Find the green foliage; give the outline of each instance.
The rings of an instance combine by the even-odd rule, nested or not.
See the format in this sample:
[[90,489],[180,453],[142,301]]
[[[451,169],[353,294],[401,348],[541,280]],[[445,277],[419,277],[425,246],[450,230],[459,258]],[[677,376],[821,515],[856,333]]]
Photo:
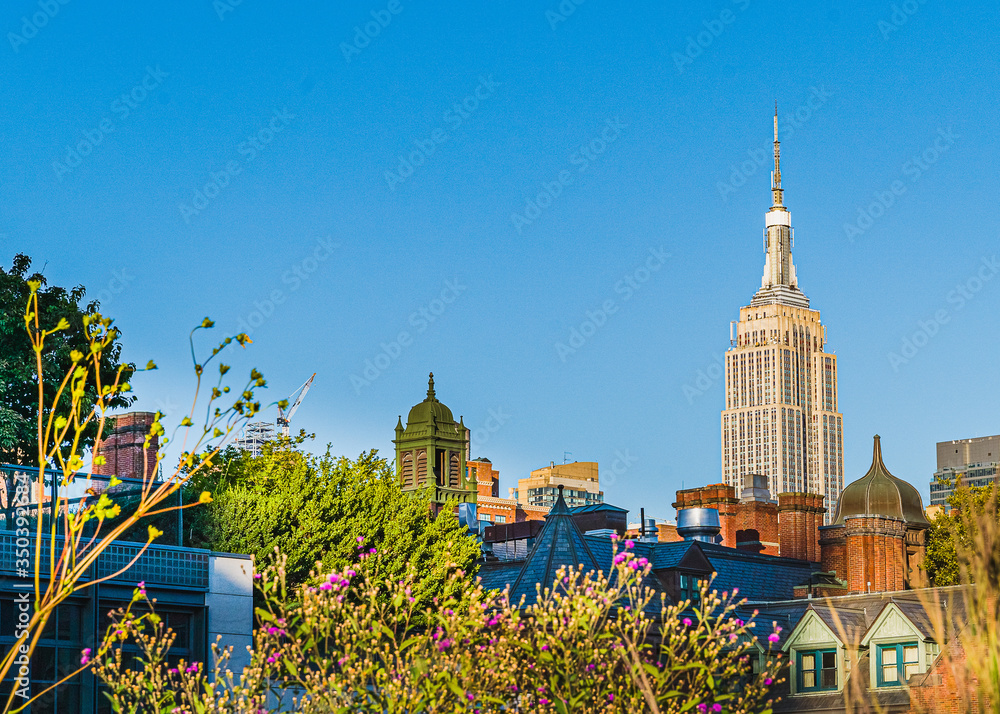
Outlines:
[[933,586],[949,586],[962,584],[962,576],[958,554],[961,551],[972,552],[974,548],[975,529],[970,527],[970,519],[961,514],[982,516],[987,512],[989,504],[995,496],[991,487],[973,487],[959,486],[948,499],[951,510],[947,513],[940,511],[933,520],[927,536],[927,544],[924,565]]
[[[24,318],[25,309],[31,293],[29,282],[38,281],[38,322],[46,328],[54,327],[65,319],[67,327],[49,336],[42,362],[45,392],[56,393],[60,383],[74,363],[71,354],[74,350],[89,355],[89,344],[84,324],[84,316],[95,316],[99,307],[96,301],[82,305],[86,290],[81,286],[68,289],[46,285],[46,279],[39,273],[28,275],[32,259],[20,254],[15,256],[9,272],[0,267],[0,462],[37,465],[38,443],[37,421],[39,405],[35,355]],[[104,384],[114,383],[120,364],[121,346],[116,328],[113,338],[101,353],[100,373]],[[119,381],[125,389],[108,396],[104,401],[108,407],[115,409],[128,407],[136,398],[126,393],[132,370],[124,370]],[[96,402],[96,382],[90,381],[80,406],[80,414],[85,414]],[[79,448],[84,449],[91,447],[97,434],[96,420],[82,432]],[[43,416],[47,417],[56,408],[61,414],[67,411],[65,399],[58,407],[51,403],[44,404]],[[71,446],[67,440],[61,446]]]
[[[257,580],[261,599],[249,666],[237,673],[225,668],[229,651],[215,652],[222,660],[213,670],[185,664],[170,666],[163,643],[171,634],[124,611],[100,648],[104,654],[93,669],[106,686],[114,711],[165,714],[179,711],[266,714],[280,710],[308,714],[529,712],[568,714],[707,711],[743,714],[771,712],[771,690],[783,665],[781,652],[771,652],[760,674],[752,675],[748,657],[758,654],[755,624],[735,618],[735,598],[703,588],[700,604],[653,602],[652,590],[642,585],[652,566],[626,551],[609,575],[565,568],[531,607],[509,602],[506,592],[485,592],[460,570],[450,569],[449,578],[464,597],[443,597],[422,607],[413,594],[423,588],[417,567],[409,567],[403,578],[383,577],[385,562],[395,554],[362,552],[347,569],[313,574],[304,587],[290,591],[283,555]],[[122,641],[136,644],[142,667],[130,667],[118,653]]]
[[319,561],[324,569],[342,569],[355,562],[361,537],[364,549],[375,548],[392,555],[382,561],[383,576],[402,578],[411,564],[423,574],[416,595],[422,604],[449,587],[446,551],[457,567],[469,571],[479,554],[479,545],[459,523],[452,506],[432,518],[429,493],[403,493],[390,465],[373,450],[362,454],[355,461],[326,453],[318,458],[300,449],[304,437],[266,444],[260,457],[231,450],[217,468],[191,484],[189,499],[206,489],[212,493],[212,503],[186,512],[185,529],[189,545],[219,551],[254,554],[259,562],[267,562],[277,547],[287,558],[287,575],[292,587],[302,584]]

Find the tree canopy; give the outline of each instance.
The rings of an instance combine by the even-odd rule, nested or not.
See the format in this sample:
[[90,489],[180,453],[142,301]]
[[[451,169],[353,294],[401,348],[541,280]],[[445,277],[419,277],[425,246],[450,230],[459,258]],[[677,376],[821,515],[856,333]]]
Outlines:
[[382,577],[401,580],[411,565],[421,574],[420,589],[413,597],[428,602],[448,588],[448,561],[469,572],[479,554],[478,543],[458,521],[453,508],[444,508],[438,516],[431,517],[430,492],[403,493],[391,465],[373,450],[361,454],[355,461],[326,453],[318,458],[299,449],[303,437],[266,444],[260,457],[230,449],[210,474],[189,484],[191,494],[212,491],[212,503],[185,511],[186,544],[218,551],[253,554],[262,568],[277,547],[288,557],[287,574],[290,585],[302,584],[320,561],[324,570],[345,569],[357,563],[359,549],[378,550]]
[[[984,514],[999,515],[995,502],[997,495],[995,488],[990,486],[976,487],[959,486],[948,499],[950,510],[939,512],[935,517],[928,532],[924,567],[933,586],[946,586],[963,584],[963,553],[966,559],[977,547],[975,530],[984,526],[983,519]],[[1000,517],[996,521],[1000,527]]]
[[[0,462],[36,465],[38,450],[37,438],[38,388],[36,360],[25,325],[24,315],[30,292],[29,281],[38,281],[39,324],[52,327],[65,320],[69,327],[49,335],[42,365],[43,379],[47,395],[51,398],[73,363],[70,354],[75,350],[89,354],[83,318],[99,309],[98,301],[82,304],[87,291],[80,285],[68,290],[57,286],[49,286],[41,273],[29,273],[32,261],[28,256],[19,254],[14,257],[9,271],[0,266]],[[120,365],[121,344],[116,330],[112,345],[102,353],[101,378],[105,384],[113,382]],[[111,408],[127,408],[136,398],[127,394],[115,394],[108,401]],[[81,447],[91,448],[97,433],[95,424],[84,432]],[[85,395],[83,414],[94,404],[96,386],[91,382]],[[133,371],[126,369],[121,378],[122,385],[129,382]],[[43,418],[49,415],[48,399]]]

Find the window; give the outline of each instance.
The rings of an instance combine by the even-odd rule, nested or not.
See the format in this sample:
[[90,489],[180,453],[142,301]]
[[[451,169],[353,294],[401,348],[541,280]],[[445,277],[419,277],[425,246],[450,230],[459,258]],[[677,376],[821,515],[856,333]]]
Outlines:
[[832,690],[837,688],[837,653],[835,649],[829,650],[803,651],[798,652],[799,682],[799,691],[805,692],[810,691]]
[[503,515],[497,515],[494,519],[496,523],[501,523],[501,524],[505,523],[506,519],[507,518]]
[[878,646],[878,686],[897,686],[908,681],[915,674],[919,673],[919,651],[917,643],[902,643],[904,644],[882,645]]
[[679,596],[680,600],[690,600],[692,605],[697,605],[700,600],[700,580],[693,575],[681,573],[679,579]]

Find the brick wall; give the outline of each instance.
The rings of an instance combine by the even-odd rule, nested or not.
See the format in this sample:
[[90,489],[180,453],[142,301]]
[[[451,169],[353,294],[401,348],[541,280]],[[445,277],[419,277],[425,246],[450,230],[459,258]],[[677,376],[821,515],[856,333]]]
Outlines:
[[905,588],[905,525],[901,520],[879,516],[865,516],[845,519],[847,583],[852,592],[866,592],[869,588],[874,592],[900,590]]
[[[913,714],[962,714],[969,712],[980,711],[978,691],[978,684],[969,672],[964,651],[955,640],[937,659],[926,674],[914,676],[909,682],[910,707],[909,711]],[[960,675],[957,679],[956,672]]]
[[821,532],[820,548],[821,552],[820,557],[821,567],[824,572],[835,572],[837,577],[842,580],[848,581],[846,549],[846,541],[845,528],[841,526],[830,526],[824,528]]
[[112,425],[112,431],[95,447],[94,454],[104,456],[106,463],[93,466],[92,472],[96,475],[113,475],[123,478],[143,478],[144,472],[150,476],[154,475],[156,470],[156,457],[158,450],[158,435],[151,436],[149,448],[144,451],[143,446],[151,425],[155,419],[155,414],[147,412],[133,412],[111,418],[105,428]]
[[736,548],[736,517],[739,501],[735,496],[735,491],[733,487],[725,484],[713,484],[699,488],[680,490],[676,492],[677,500],[673,505],[677,511],[692,508],[712,508],[719,511],[722,541],[721,545],[732,548]]
[[778,494],[778,523],[780,556],[817,562],[821,561],[821,556],[819,527],[823,524],[823,515],[826,511],[823,496],[819,494],[792,492]]
[[736,510],[736,545],[737,549],[759,552],[769,555],[779,555],[779,542],[778,511],[776,503],[757,501],[747,501],[738,503]]

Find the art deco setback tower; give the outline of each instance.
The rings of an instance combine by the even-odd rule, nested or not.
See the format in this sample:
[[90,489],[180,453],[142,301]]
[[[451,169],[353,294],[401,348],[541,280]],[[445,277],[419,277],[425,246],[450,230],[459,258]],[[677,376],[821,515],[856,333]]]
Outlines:
[[721,416],[722,444],[722,473],[724,482],[741,489],[746,474],[766,474],[770,493],[804,492],[824,495],[828,523],[843,487],[842,415],[838,410],[836,356],[826,352],[826,333],[818,311],[809,308],[809,300],[799,288],[791,253],[794,237],[789,212],[783,204],[779,158],[777,114],[774,121],[774,170],[772,176],[773,205],[765,216],[764,246],[765,262],[761,286],[748,306],[741,308],[735,336],[730,332],[731,347],[726,354],[726,404]]

